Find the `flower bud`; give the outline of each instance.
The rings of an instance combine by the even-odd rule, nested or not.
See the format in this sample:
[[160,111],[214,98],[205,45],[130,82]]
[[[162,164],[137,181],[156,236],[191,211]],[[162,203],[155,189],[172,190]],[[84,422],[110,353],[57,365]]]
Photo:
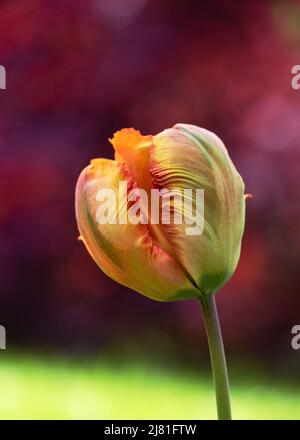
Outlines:
[[[115,149],[115,160],[95,159],[82,172],[78,180],[76,191],[76,216],[81,238],[94,260],[105,273],[116,281],[156,300],[165,301],[184,299],[215,293],[232,275],[238,263],[245,218],[244,183],[232,162],[222,141],[210,131],[189,124],[176,124],[173,128],[167,129],[156,135],[141,136],[140,132],[131,128],[118,131],[110,141]],[[99,201],[105,203],[108,212],[105,223],[98,218],[106,211]],[[161,198],[155,206],[158,211],[158,216],[151,203],[154,199],[153,194]],[[162,214],[169,201],[170,216]],[[199,190],[203,191],[203,198],[198,198]],[[110,206],[104,196],[115,205]],[[141,221],[127,221],[136,219]]]

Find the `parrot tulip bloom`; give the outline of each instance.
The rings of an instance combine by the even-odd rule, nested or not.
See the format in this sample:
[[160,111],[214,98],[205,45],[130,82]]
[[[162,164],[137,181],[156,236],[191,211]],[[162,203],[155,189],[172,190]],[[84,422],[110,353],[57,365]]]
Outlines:
[[[131,128],[118,131],[111,140],[115,153],[115,160],[95,159],[82,172],[78,180],[76,192],[76,215],[80,236],[94,260],[105,273],[116,281],[141,293],[155,300],[166,301],[185,299],[213,294],[230,278],[236,267],[239,257],[245,217],[245,202],[243,181],[232,162],[222,141],[213,133],[193,125],[183,124],[176,124],[173,128],[167,129],[156,135],[142,136],[140,132]],[[97,193],[103,188],[112,189],[116,195],[118,215],[131,204],[124,195],[120,194],[120,183],[127,182],[128,189],[142,188],[150,198],[151,189],[164,189],[182,192],[186,189],[204,189],[204,231],[198,235],[188,235],[185,228],[194,221],[193,213],[184,213],[185,221],[180,224],[169,223],[127,224],[115,223],[99,224],[96,219],[98,206]],[[197,201],[193,195],[191,203],[197,209]],[[151,219],[151,206],[144,209]],[[173,205],[173,211],[179,211],[185,208]]]

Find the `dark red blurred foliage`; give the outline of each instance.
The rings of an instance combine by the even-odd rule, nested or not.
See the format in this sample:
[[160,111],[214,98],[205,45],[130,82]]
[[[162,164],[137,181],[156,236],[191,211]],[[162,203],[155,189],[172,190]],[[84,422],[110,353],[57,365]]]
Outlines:
[[300,187],[299,183],[300,135],[300,92],[291,88],[291,67],[299,62],[300,28],[300,4],[294,1],[244,2],[219,0],[210,2],[162,0],[5,0],[0,5],[0,63],[7,68],[7,91],[0,91],[1,206],[0,253],[0,323],[6,325],[9,343],[25,347],[31,345],[75,350],[90,349],[100,350],[118,346],[140,345],[146,350],[185,352],[185,357],[198,358],[200,314],[196,303],[159,304],[142,297],[114,283],[98,270],[77,237],[73,205],[74,186],[79,173],[92,157],[112,157],[112,150],[107,141],[114,131],[131,125],[145,133],[155,133],[178,122],[194,123],[216,132],[223,139],[254,198],[247,202],[247,224],[240,263],[237,272],[218,297],[228,350],[253,357],[265,355],[275,359],[289,354],[290,327],[300,321],[300,282],[299,259],[300,237]]

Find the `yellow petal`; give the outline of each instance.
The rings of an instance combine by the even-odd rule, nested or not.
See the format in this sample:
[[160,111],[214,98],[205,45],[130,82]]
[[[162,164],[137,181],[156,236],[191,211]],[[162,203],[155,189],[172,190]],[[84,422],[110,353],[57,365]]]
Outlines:
[[164,301],[194,297],[196,292],[192,292],[193,287],[181,267],[171,255],[155,244],[150,233],[147,225],[143,224],[134,225],[130,223],[126,224],[98,224],[97,219],[97,212],[100,203],[96,200],[99,190],[104,188],[111,189],[116,193],[117,207],[117,213],[123,212],[127,204],[126,198],[119,199],[119,182],[127,180],[129,188],[136,184],[125,165],[107,159],[97,159],[81,173],[77,184],[76,195],[76,215],[80,234],[90,254],[103,271],[109,276],[118,282],[154,299]]
[[[172,129],[168,129],[153,137],[154,146],[151,152],[150,165],[154,186],[162,188],[183,190],[189,188],[193,190],[204,189],[204,231],[199,235],[186,235],[187,221],[180,224],[161,225],[164,234],[173,249],[177,259],[191,276],[201,291],[207,294],[215,291],[225,283],[232,274],[237,264],[240,252],[241,239],[244,227],[244,213],[245,209],[243,181],[237,172],[222,141],[214,134],[201,128],[185,124],[177,124]],[[193,204],[195,208],[195,198]]]

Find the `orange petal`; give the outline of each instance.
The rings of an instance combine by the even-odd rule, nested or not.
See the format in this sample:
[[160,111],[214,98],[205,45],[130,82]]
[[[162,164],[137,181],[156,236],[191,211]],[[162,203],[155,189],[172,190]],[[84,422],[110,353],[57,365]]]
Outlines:
[[115,150],[115,160],[120,163],[126,163],[130,172],[140,188],[142,188],[148,191],[151,186],[151,177],[149,171],[149,158],[150,148],[152,144],[152,135],[144,136],[139,131],[132,128],[125,128],[114,133],[114,137],[110,140]]

